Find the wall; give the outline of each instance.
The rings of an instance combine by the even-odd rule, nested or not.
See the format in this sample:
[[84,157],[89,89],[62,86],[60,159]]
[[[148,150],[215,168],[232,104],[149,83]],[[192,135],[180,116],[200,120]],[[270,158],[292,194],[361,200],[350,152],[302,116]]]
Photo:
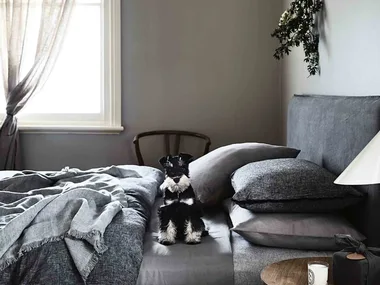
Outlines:
[[[213,148],[229,143],[247,141],[257,141],[277,143],[281,140],[281,126],[280,73],[279,64],[271,57],[277,42],[269,36],[276,25],[281,11],[281,2],[276,0],[241,0],[237,1],[225,0],[162,0],[158,1],[142,0],[122,0],[122,95],[122,112],[123,124],[126,130],[121,135],[62,135],[22,134],[21,139],[25,168],[42,170],[51,169],[59,169],[66,165],[84,168],[135,162],[131,141],[135,133],[151,129],[174,128],[201,132],[209,135],[213,142]],[[149,162],[156,161],[160,154],[153,151],[154,142],[149,143]]]
[[[380,1],[374,0],[325,0],[325,21],[321,30],[320,55],[321,75],[308,78],[306,66],[303,62],[303,53],[302,48],[295,49],[283,63],[282,72],[283,122],[286,123],[286,110],[289,99],[295,94],[347,95],[359,96],[364,95],[374,95],[380,93],[380,23],[379,17],[380,9]],[[284,0],[284,10],[289,6],[290,0]],[[282,138],[285,139],[285,124]]]

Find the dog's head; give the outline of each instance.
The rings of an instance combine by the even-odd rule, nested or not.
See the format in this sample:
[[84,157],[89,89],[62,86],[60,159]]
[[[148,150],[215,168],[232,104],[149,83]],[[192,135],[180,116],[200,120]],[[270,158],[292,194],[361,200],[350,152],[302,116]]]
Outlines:
[[185,190],[190,185],[189,172],[189,164],[192,160],[193,157],[189,154],[183,153],[178,154],[180,155],[172,156],[170,155],[162,157],[159,161],[165,171],[166,178],[164,183],[165,187],[169,188],[172,192]]

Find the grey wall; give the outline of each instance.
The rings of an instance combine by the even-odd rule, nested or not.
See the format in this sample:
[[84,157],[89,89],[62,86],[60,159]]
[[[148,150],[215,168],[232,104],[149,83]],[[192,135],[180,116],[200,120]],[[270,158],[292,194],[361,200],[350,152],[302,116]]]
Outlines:
[[[66,165],[84,168],[116,164],[134,163],[135,159],[131,147],[131,140],[135,133],[151,129],[174,128],[202,132],[209,135],[213,142],[212,148],[233,142],[254,141],[277,143],[281,141],[281,110],[280,67],[272,56],[276,43],[270,36],[281,13],[281,0],[241,0],[237,1],[225,0],[162,0],[158,1],[142,0],[122,0],[122,112],[123,124],[126,130],[121,135],[80,135],[22,134],[21,139],[25,168],[42,170],[59,169]],[[160,154],[155,151],[156,142],[151,141],[145,144],[148,149],[149,162],[155,161]]]
[[[289,58],[284,61],[282,66],[283,122],[286,123],[286,110],[289,99],[295,94],[311,94],[350,95],[359,96],[380,94],[380,21],[379,17],[380,7],[380,1],[374,0],[325,0],[325,6],[326,17],[320,46],[321,68],[321,75],[308,78],[306,66],[303,62],[303,53],[301,48],[294,50]],[[284,0],[284,10],[289,4],[291,0]],[[283,140],[285,137],[285,132],[283,132]]]

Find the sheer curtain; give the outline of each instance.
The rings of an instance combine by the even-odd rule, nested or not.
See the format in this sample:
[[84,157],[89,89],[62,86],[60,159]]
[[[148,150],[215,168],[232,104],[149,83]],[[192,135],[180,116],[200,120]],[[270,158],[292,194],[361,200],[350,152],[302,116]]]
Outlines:
[[0,61],[4,92],[6,99],[6,116],[0,128],[0,169],[20,169],[19,134],[16,115],[25,105],[32,95],[37,93],[49,75],[56,59],[72,12],[75,0],[0,0]]

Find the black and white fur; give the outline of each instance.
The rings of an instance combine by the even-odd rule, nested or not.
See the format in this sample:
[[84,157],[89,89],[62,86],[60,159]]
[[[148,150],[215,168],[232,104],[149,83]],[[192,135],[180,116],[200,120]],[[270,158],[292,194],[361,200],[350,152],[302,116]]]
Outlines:
[[161,244],[168,245],[174,244],[177,239],[182,239],[188,244],[197,244],[201,242],[201,237],[208,234],[202,219],[202,212],[200,207],[197,203],[195,194],[191,185],[189,175],[189,164],[192,160],[192,156],[188,154],[182,153],[177,156],[168,156],[162,157],[159,161],[165,171],[165,179],[160,187],[163,192],[163,203],[158,212],[160,224],[160,228],[158,240]]

